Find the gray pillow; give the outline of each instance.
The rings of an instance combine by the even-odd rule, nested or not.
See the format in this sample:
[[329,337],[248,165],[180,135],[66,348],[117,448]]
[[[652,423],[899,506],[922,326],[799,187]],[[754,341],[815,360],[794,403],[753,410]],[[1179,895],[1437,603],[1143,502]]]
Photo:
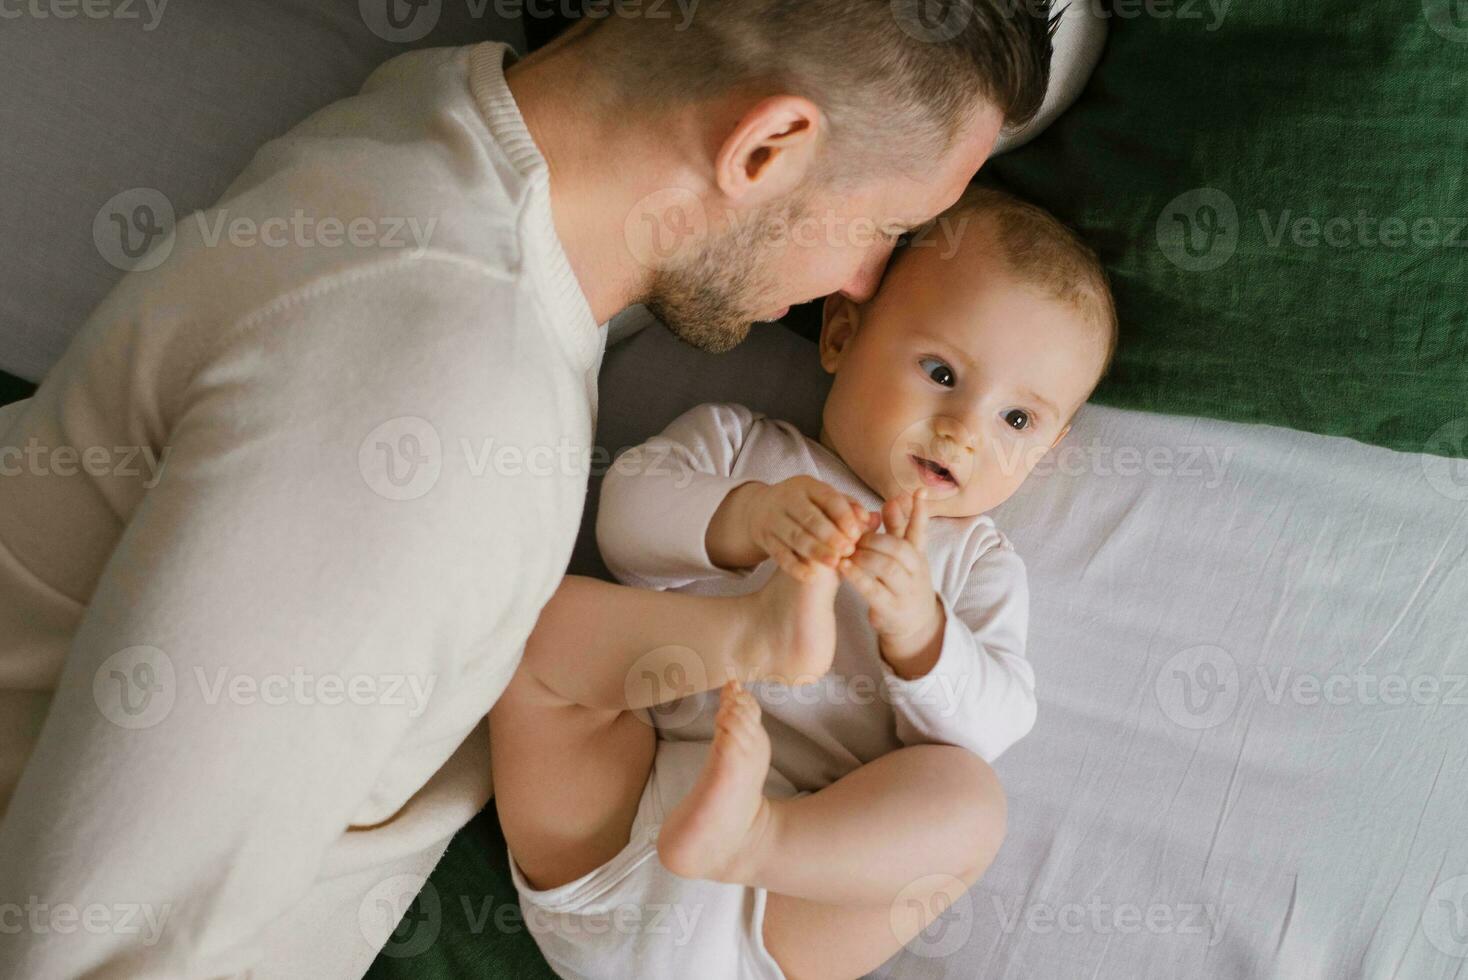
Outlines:
[[1109,17],[1096,0],[1054,0],[1053,5],[1059,15],[1059,22],[1054,36],[1050,83],[1041,110],[1029,124],[1017,132],[1002,136],[995,148],[994,156],[1023,146],[1045,129],[1077,100],[1094,71],[1104,50],[1108,32]]
[[178,215],[213,204],[262,145],[324,105],[354,93],[378,64],[412,47],[455,45],[496,38],[524,50],[522,23],[495,17],[505,5],[441,2],[412,7],[397,0],[108,0],[96,3],[10,4],[18,16],[0,21],[0,149],[5,177],[0,192],[0,369],[36,381],[63,351],[71,336],[120,276],[126,263],[120,233],[132,223],[135,246],[155,220],[160,199]]

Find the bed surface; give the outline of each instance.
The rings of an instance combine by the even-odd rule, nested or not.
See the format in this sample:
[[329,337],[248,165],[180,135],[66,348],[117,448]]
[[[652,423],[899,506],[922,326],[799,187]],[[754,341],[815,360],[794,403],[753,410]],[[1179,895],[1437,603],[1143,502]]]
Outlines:
[[[1009,835],[997,861],[966,899],[876,975],[891,978],[1231,978],[1455,977],[1468,966],[1468,786],[1460,776],[1468,762],[1468,468],[1461,461],[1407,454],[1290,430],[1087,407],[1066,440],[1017,496],[994,514],[1028,564],[1033,596],[1029,655],[1036,668],[1040,711],[1036,729],[997,762],[1010,798]],[[759,328],[746,346],[721,357],[694,352],[655,326],[607,353],[598,443],[613,451],[651,436],[693,403],[736,399],[814,431],[825,387],[811,346],[785,330]],[[529,937],[484,925],[483,908],[514,905],[502,879],[491,808],[458,838],[433,878],[439,943],[406,959],[381,958],[373,977],[525,976]],[[594,544],[584,532],[573,571],[598,573]],[[476,931],[461,912],[466,895],[481,917]]]

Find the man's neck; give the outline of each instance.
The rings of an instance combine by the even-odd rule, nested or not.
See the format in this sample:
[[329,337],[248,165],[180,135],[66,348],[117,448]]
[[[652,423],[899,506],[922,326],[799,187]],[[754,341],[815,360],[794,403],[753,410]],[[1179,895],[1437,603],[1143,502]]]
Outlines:
[[656,156],[656,148],[637,140],[637,131],[623,120],[611,120],[589,93],[597,91],[599,80],[591,78],[584,57],[585,44],[572,48],[576,38],[564,36],[551,45],[509,66],[505,78],[534,141],[548,164],[553,217],[556,231],[597,323],[602,324],[645,293],[651,273],[636,263],[625,241],[626,218],[638,198],[635,181],[649,176],[643,166],[636,176],[620,163]]

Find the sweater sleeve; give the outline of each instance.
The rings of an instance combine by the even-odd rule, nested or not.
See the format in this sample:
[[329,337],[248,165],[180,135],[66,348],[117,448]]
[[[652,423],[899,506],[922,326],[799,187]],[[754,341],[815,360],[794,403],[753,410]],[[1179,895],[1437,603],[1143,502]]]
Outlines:
[[706,550],[706,533],[712,518],[730,492],[751,480],[733,476],[736,461],[758,417],[751,410],[734,404],[704,404],[685,412],[659,435],[619,456],[603,482],[596,530],[598,544],[607,567],[623,584],[662,590],[676,588],[696,580],[747,575],[748,570],[730,571],[714,565]]
[[882,660],[882,674],[896,717],[897,736],[903,744],[944,743],[965,748],[991,762],[1032,729],[1036,715],[1033,669],[1024,656],[1028,617],[1028,585],[1022,559],[1008,546],[994,546],[977,560],[960,595],[952,599],[940,594],[945,621],[939,660],[925,676],[909,680],[900,677]]

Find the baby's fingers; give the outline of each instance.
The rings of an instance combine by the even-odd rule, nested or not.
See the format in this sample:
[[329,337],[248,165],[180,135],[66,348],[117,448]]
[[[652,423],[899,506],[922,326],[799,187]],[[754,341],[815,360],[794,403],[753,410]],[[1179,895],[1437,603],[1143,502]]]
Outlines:
[[771,556],[776,562],[778,567],[797,581],[804,582],[809,582],[815,569],[810,563],[803,560],[786,546],[778,545],[769,552]]
[[[837,549],[797,522],[792,518],[781,530],[779,536],[783,543],[799,556],[807,561],[818,562],[833,566],[841,556]],[[836,535],[835,529],[826,522],[831,534]]]
[[819,483],[812,487],[810,499],[833,524],[833,530],[837,530],[853,543],[858,539],[865,529],[863,521],[857,516],[860,511],[850,498],[824,483]]
[[[854,559],[861,561],[865,564],[868,560],[877,561],[879,555],[883,559],[899,564],[907,574],[920,577],[927,571],[927,565],[924,556],[908,541],[903,538],[884,533],[869,535],[863,539]],[[881,570],[886,567],[884,563],[878,566],[868,565],[869,570],[873,571],[885,578]]]
[[[871,546],[872,541],[883,536],[875,536],[866,542],[850,561],[865,573],[882,583],[886,588],[894,592],[903,589],[913,574],[891,550],[879,550]],[[901,540],[887,538],[888,542]]]
[[882,517],[886,533],[899,537],[904,536],[907,527],[909,513],[906,503],[909,497],[906,493],[885,502],[882,507]]
[[926,488],[920,488],[914,492],[912,509],[909,522],[903,537],[919,551],[925,553],[926,547],[926,536],[931,504],[928,501],[928,493]]
[[851,559],[842,560],[837,571],[868,603],[874,609],[885,608],[891,597],[891,591],[875,576]]

